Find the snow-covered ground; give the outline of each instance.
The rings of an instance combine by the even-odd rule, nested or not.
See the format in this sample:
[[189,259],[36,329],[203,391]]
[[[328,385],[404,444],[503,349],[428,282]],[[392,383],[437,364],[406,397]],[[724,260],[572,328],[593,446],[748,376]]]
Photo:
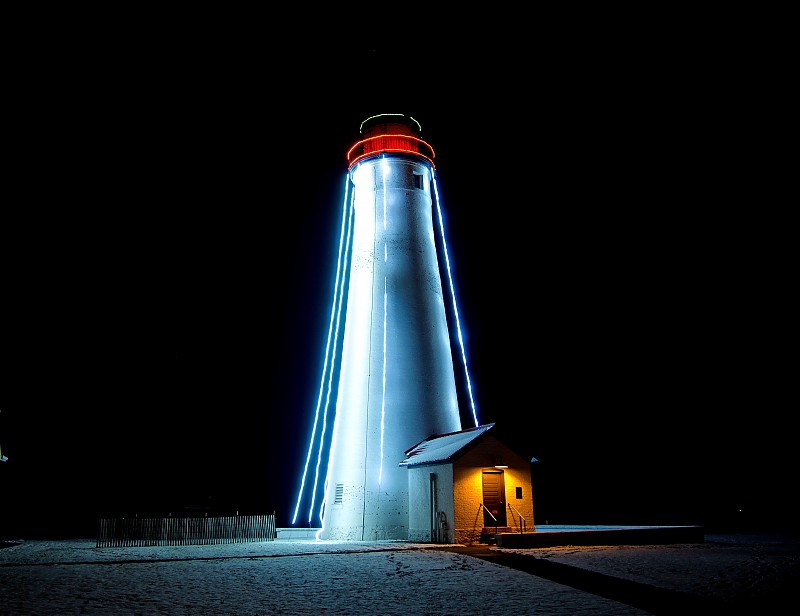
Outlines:
[[[636,582],[630,586],[647,591],[663,589],[693,598],[712,599],[727,607],[771,605],[800,582],[800,540],[795,536],[709,536],[704,543],[671,545],[567,547],[515,550],[485,548],[495,556],[514,554],[561,565],[559,577],[544,577],[451,549],[460,547],[398,542],[344,542],[293,540],[199,546],[97,548],[94,540],[26,541],[0,550],[0,615],[134,614],[207,615],[323,614],[380,615],[552,614],[578,615],[670,613],[645,605],[634,593],[610,594],[603,591],[604,580],[618,579]],[[563,571],[598,574],[599,588]]]

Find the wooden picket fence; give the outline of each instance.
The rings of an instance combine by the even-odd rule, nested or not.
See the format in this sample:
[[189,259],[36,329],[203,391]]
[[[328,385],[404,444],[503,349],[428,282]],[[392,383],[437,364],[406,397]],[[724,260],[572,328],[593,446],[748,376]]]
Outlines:
[[100,519],[96,547],[170,546],[273,541],[277,535],[275,524],[275,513],[267,515],[258,515],[211,517],[161,517],[134,518],[121,517]]

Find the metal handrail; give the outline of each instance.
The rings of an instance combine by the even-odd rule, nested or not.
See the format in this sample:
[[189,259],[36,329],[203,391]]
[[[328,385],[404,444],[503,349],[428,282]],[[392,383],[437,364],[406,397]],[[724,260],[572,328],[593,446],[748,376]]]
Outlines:
[[519,524],[520,532],[521,534],[526,531],[526,520],[522,515],[511,503],[507,503],[508,507],[514,512],[516,512],[520,519],[522,524]]
[[479,507],[483,509],[487,512],[489,513],[489,514],[495,522],[495,534],[497,534],[497,531],[499,524],[497,519],[492,513],[483,503],[479,503]]

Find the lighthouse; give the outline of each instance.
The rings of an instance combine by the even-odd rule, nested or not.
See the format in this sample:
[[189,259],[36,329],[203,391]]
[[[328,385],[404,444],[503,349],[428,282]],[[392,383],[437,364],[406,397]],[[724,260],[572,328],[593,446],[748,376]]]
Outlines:
[[400,466],[410,448],[431,436],[459,431],[461,427],[445,295],[434,226],[436,201],[434,151],[420,136],[422,128],[413,117],[397,114],[372,116],[361,123],[359,138],[347,153],[349,204],[346,263],[342,279],[342,311],[344,323],[335,410],[324,490],[320,539],[345,540],[403,540],[408,538],[409,494],[407,470]]

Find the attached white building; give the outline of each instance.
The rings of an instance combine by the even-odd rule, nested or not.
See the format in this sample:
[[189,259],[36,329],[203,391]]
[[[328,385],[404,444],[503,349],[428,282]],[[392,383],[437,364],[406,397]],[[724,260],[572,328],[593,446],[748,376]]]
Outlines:
[[531,462],[510,449],[490,433],[493,423],[478,427],[430,437],[406,451],[406,457],[399,465],[408,469],[409,519],[408,541],[417,542],[475,544],[496,533],[535,531],[531,473]]

